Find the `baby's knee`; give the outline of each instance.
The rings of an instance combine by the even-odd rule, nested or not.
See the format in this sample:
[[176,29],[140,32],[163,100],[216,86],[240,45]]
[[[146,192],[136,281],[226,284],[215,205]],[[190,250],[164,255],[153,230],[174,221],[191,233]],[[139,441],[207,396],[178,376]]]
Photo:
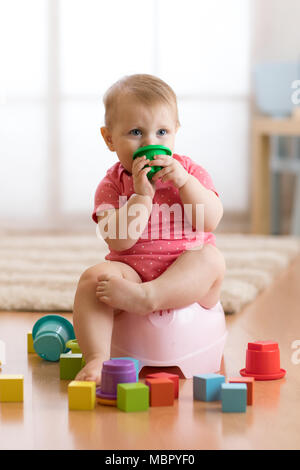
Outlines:
[[92,267],[88,268],[81,274],[79,281],[79,284],[88,283],[94,282],[95,284],[97,281],[97,275],[94,268]]
[[91,284],[96,285],[98,281],[97,279],[98,277],[101,273],[105,273],[107,271],[104,266],[102,267],[90,266],[92,267],[87,268],[81,275],[79,280],[79,284],[86,284],[84,285]]
[[81,283],[85,283],[92,284],[96,285],[98,281],[98,277],[101,275],[106,274],[120,275],[118,276],[122,277],[122,275],[118,269],[111,263],[111,262],[108,261],[92,266],[86,269],[82,274],[79,281]]

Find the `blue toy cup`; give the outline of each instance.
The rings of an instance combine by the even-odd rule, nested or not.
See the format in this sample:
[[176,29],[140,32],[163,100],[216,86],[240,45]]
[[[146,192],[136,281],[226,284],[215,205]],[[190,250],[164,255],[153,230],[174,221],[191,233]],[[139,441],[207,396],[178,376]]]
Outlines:
[[38,320],[35,324],[32,331],[33,345],[36,352],[40,357],[46,360],[54,362],[60,360],[60,355],[69,351],[66,344],[70,339],[75,339],[75,335],[73,326],[69,321],[62,317],[57,315],[46,315]]

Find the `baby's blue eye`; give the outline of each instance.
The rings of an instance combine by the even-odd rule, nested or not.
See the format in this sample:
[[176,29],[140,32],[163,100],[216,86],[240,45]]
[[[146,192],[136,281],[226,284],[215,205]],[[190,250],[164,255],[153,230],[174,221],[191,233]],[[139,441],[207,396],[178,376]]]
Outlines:
[[130,131],[130,135],[131,134],[136,136],[141,135],[141,131],[138,129],[133,129]]
[[162,136],[166,135],[167,132],[166,129],[160,129],[158,132],[158,134]]

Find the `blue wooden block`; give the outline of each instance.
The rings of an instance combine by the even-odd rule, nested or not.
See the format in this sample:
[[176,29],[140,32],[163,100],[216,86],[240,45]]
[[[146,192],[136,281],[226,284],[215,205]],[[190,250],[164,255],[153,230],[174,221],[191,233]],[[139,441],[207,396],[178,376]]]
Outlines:
[[139,360],[136,359],[131,357],[114,357],[110,359],[126,360],[130,360],[134,362],[136,371],[136,380],[138,383],[139,377]]
[[221,385],[222,412],[245,412],[247,405],[247,385],[240,383],[227,383]]
[[225,382],[225,376],[218,374],[205,374],[201,375],[197,375],[193,377],[193,394],[194,400],[207,401],[216,401],[221,400],[221,384]]

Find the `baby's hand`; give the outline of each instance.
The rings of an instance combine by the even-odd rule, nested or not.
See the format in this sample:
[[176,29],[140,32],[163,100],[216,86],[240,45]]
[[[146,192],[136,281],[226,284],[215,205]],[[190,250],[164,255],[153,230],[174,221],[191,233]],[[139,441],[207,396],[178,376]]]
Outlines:
[[133,160],[132,168],[132,172],[134,189],[135,193],[137,194],[150,196],[152,200],[155,193],[155,182],[149,181],[147,177],[147,173],[152,169],[149,167],[144,168],[145,165],[150,163],[146,156],[142,156]]
[[181,188],[186,182],[189,176],[189,174],[184,168],[178,160],[169,155],[155,155],[153,161],[149,162],[149,165],[161,166],[165,167],[163,169],[155,173],[152,179],[153,182],[159,179],[163,182],[171,181],[177,189]]

